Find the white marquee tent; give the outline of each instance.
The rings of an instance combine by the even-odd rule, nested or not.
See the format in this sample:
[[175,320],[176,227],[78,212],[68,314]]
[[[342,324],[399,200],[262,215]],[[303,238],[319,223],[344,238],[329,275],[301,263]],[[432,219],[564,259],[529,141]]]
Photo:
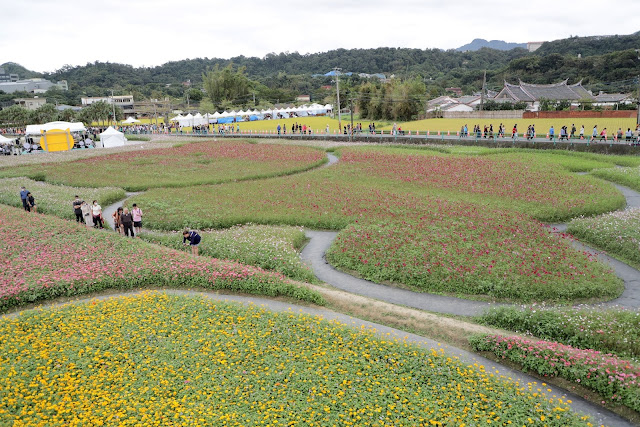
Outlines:
[[100,145],[105,148],[120,146],[125,145],[126,139],[123,133],[118,131],[112,127],[110,125],[105,131],[100,134]]
[[13,142],[13,139],[11,139],[7,138],[2,135],[0,135],[0,144],[8,144]]
[[81,132],[86,131],[84,124],[80,122],[73,122],[75,123],[60,121],[56,121],[40,125],[27,125],[26,130],[26,134],[31,135],[37,135],[41,134],[41,131],[48,131],[56,129],[63,130],[69,129],[71,133],[72,132]]

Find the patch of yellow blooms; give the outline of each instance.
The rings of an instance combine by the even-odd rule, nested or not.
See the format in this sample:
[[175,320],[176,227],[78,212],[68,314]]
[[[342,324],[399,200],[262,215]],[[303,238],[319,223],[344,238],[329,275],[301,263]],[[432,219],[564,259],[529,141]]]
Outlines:
[[382,339],[367,331],[292,312],[278,314],[257,307],[149,292],[141,295],[27,312],[16,318],[0,320],[0,426],[96,426],[107,425],[138,426],[351,426],[401,426],[554,425],[559,426],[590,425],[571,412],[567,402],[537,391],[535,383],[522,386],[487,371],[480,365],[465,365],[437,350],[428,351],[407,343]]

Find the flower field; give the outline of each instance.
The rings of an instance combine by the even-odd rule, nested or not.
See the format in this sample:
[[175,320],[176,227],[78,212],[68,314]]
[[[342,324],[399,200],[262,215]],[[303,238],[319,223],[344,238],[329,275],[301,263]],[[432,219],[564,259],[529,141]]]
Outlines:
[[93,200],[97,200],[103,206],[113,203],[125,197],[125,191],[119,188],[107,187],[98,188],[78,187],[72,187],[50,184],[22,177],[18,178],[8,178],[0,179],[0,204],[18,207],[23,207],[19,194],[21,186],[25,186],[27,190],[33,194],[37,206],[38,212],[53,215],[61,218],[74,219],[75,217],[72,205],[75,195],[79,195],[81,198],[89,203]]
[[56,163],[0,169],[0,176],[27,176],[57,184],[98,187],[110,186],[121,187],[129,191],[136,191],[160,187],[181,187],[269,177],[288,174],[312,168],[326,162],[326,156],[323,151],[309,147],[272,145],[229,141],[207,141],[190,143],[174,147],[126,152],[61,163]]
[[580,239],[619,258],[637,267],[640,266],[640,209],[635,208],[622,211],[614,212],[591,218],[577,218],[571,221],[568,226],[568,232]]
[[[306,240],[305,233],[301,227],[252,225],[235,226],[228,229],[205,232],[200,232],[202,239],[199,249],[200,255],[236,261],[243,264],[252,265],[268,270],[276,271],[295,280],[313,283],[317,281],[315,275],[300,260],[299,252]],[[143,233],[139,236],[144,240],[180,250],[189,250],[182,245],[182,233],[153,233]]]
[[606,353],[612,353],[640,361],[640,312],[636,310],[630,310],[619,307],[614,307],[605,309],[589,307],[548,307],[537,305],[520,307],[494,307],[476,318],[479,323],[492,326],[511,331],[529,334],[542,339],[556,341],[578,348],[597,350]]
[[[344,229],[328,257],[335,265],[374,280],[384,280],[409,285],[418,290],[490,297],[494,299],[523,301],[565,301],[612,298],[622,293],[622,282],[596,260],[571,248],[568,240],[553,235],[531,216],[551,220],[579,214],[609,211],[624,204],[624,197],[609,184],[587,177],[571,175],[559,166],[546,166],[544,161],[505,161],[496,156],[454,156],[425,150],[350,148],[341,151],[341,160],[337,165],[301,175],[267,180],[183,189],[155,189],[130,200],[146,207],[146,220],[150,227],[164,230],[224,228],[249,222],[304,226],[317,229]],[[197,208],[200,204],[211,207],[207,212]]]
[[499,358],[508,359],[521,365],[524,369],[533,371],[543,376],[558,377],[578,383],[599,393],[605,398],[611,401],[622,404],[636,411],[640,411],[640,366],[610,354],[605,354],[592,350],[584,350],[561,344],[557,342],[528,340],[518,337],[508,337],[497,335],[482,335],[473,337],[469,340],[475,350],[491,352]]
[[331,264],[346,271],[354,271],[364,278],[377,282],[390,282],[410,286],[413,290],[467,295],[488,296],[492,299],[528,302],[539,301],[570,301],[602,298],[609,299],[619,295],[623,289],[621,281],[612,274],[611,270],[589,254],[573,250],[566,235],[550,234],[548,228],[519,214],[475,208],[471,206],[442,203],[417,216],[381,223],[357,223],[349,226],[339,234],[326,256]]
[[547,396],[539,384],[519,385],[484,370],[482,366],[465,365],[441,352],[426,350],[406,343],[382,340],[371,332],[293,313],[274,313],[255,307],[152,293],[27,313],[0,323],[0,376],[0,424],[25,425],[207,425],[230,426],[265,425],[329,425],[388,426],[443,425],[470,426],[492,424],[567,426],[590,425],[587,419],[576,416],[564,400]]
[[281,295],[321,304],[323,300],[320,295],[277,274],[236,263],[201,257],[193,257],[179,251],[152,246],[145,242],[123,238],[114,233],[87,228],[83,225],[47,216],[27,214],[15,208],[0,205],[0,311],[27,303],[62,296],[76,295],[111,288],[131,288],[149,286],[189,287],[193,286],[275,296]]
[[422,189],[443,192],[448,195],[460,193],[476,196],[495,198],[512,203],[520,203],[522,210],[543,221],[555,221],[573,217],[577,214],[592,214],[606,207],[611,210],[624,206],[624,198],[609,185],[587,177],[571,176],[559,166],[546,160],[544,153],[540,158],[534,154],[504,154],[496,158],[492,156],[447,156],[417,151],[386,149],[342,149],[341,163],[353,175],[368,174],[379,179],[388,179],[417,186]]

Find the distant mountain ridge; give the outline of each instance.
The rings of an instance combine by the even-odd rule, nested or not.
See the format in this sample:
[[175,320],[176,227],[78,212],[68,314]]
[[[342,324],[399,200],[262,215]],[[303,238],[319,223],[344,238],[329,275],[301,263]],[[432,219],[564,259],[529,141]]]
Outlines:
[[488,41],[484,39],[476,38],[472,42],[457,48],[456,51],[464,52],[469,51],[476,51],[482,48],[488,48],[505,51],[510,50],[516,48],[520,48],[527,49],[527,43],[518,43],[506,42],[502,40],[494,40]]

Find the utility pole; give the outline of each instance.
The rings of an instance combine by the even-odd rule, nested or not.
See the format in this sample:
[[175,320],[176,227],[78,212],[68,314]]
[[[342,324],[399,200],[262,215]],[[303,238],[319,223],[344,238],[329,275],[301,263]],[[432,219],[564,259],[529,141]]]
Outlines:
[[117,124],[116,118],[115,107],[114,92],[112,88],[111,93],[112,91],[111,100],[112,105],[113,117],[114,125]]
[[350,141],[351,141],[354,130],[353,117],[353,98],[351,98],[349,99],[350,105],[350,114],[351,122],[350,135],[349,137]]
[[338,116],[339,126],[339,133],[342,133],[341,116],[340,100],[339,91],[339,74],[341,70],[341,68],[334,68],[334,69],[336,77],[336,81],[337,99]]
[[481,92],[481,99],[479,109],[481,111],[483,111],[484,97],[485,93],[486,81],[486,69],[484,72],[483,78],[483,82]]
[[637,77],[638,84],[638,88],[637,107],[637,126],[640,125],[640,76]]

